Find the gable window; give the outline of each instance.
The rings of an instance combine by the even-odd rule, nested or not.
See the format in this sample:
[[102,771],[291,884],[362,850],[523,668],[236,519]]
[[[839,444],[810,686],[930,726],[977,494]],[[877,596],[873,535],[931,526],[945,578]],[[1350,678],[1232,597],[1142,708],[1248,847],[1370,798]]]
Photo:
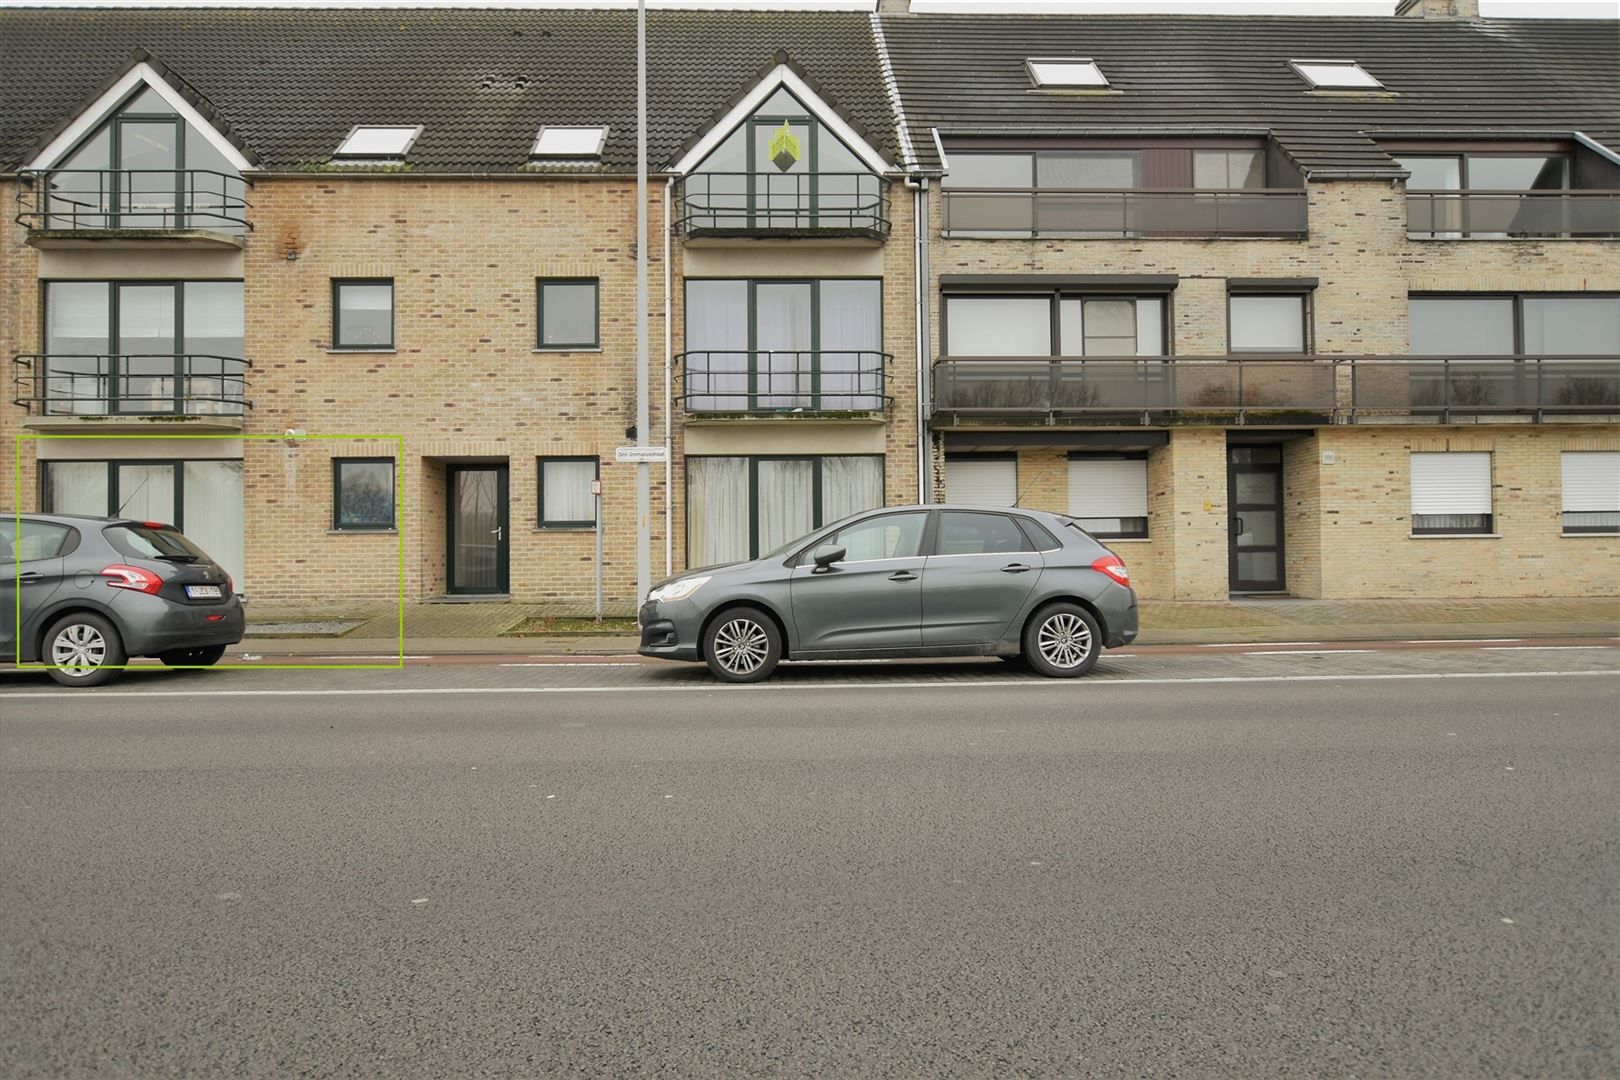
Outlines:
[[333,459],[334,483],[334,530],[346,531],[391,530],[395,528],[395,459],[390,458]]
[[1036,87],[1047,89],[1092,88],[1107,88],[1109,83],[1096,62],[1090,59],[1041,58],[1029,58],[1026,64],[1031,80]]
[[537,279],[537,348],[544,350],[593,349],[599,347],[599,283],[597,279]]
[[1116,455],[1072,454],[1069,460],[1068,483],[1068,511],[1088,533],[1101,539],[1146,538],[1148,534],[1147,462],[1145,455],[1120,456]]
[[1366,71],[1357,62],[1342,60],[1291,60],[1289,65],[1314,89],[1363,90],[1383,90],[1383,84]]
[[1308,315],[1308,294],[1274,295],[1236,293],[1229,296],[1229,353],[1275,353],[1304,354],[1309,352]]
[[1492,528],[1491,454],[1487,452],[1413,452],[1410,457],[1411,501],[1411,530],[1414,535],[1452,535],[1489,534]]
[[608,131],[607,127],[581,126],[573,127],[548,125],[540,128],[530,154],[531,159],[599,159],[602,153]]
[[1018,500],[1016,456],[1011,454],[946,454],[945,466],[946,502],[966,505],[1013,506]]
[[333,296],[333,330],[332,345],[333,349],[388,350],[394,348],[394,284],[392,279],[334,279],[332,284]]
[[1561,453],[1562,481],[1562,529],[1565,534],[1620,534],[1620,451],[1576,451]]
[[596,497],[592,488],[599,475],[599,464],[596,458],[559,457],[538,459],[538,528],[593,528],[596,523]]
[[383,161],[402,161],[424,129],[420,126],[355,126],[342,141],[333,154],[335,159]]
[[955,357],[1128,357],[1165,355],[1165,298],[1157,296],[1074,295],[1062,291],[1038,295],[945,295],[943,311],[944,355]]

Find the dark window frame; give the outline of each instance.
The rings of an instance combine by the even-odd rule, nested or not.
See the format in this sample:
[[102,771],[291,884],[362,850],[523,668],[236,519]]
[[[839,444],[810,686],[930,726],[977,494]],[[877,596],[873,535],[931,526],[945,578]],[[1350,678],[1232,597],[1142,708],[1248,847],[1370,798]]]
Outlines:
[[[1494,513],[1479,515],[1411,515],[1411,534],[1415,536],[1448,536],[1493,535],[1495,514]],[[1479,524],[1461,527],[1449,526],[1418,526],[1418,519],[1424,517],[1474,517],[1480,519]]]
[[[334,532],[393,532],[398,530],[399,480],[399,461],[394,457],[333,457],[332,462],[332,504],[331,527]],[[341,522],[342,488],[342,467],[348,464],[388,464],[393,474],[390,486],[390,519],[387,524],[373,523],[345,523]]]
[[1529,189],[1524,190],[1563,191],[1573,190],[1575,153],[1572,149],[1538,149],[1481,151],[1473,149],[1444,150],[1428,149],[1407,151],[1398,149],[1390,149],[1391,157],[1455,160],[1459,161],[1459,188],[1452,189],[1408,188],[1419,193],[1455,191],[1464,192],[1470,191],[1469,166],[1470,159],[1481,158],[1521,158],[1543,155],[1550,159],[1559,157],[1564,163],[1563,186],[1559,188]]
[[[1228,289],[1226,307],[1226,339],[1228,356],[1268,357],[1307,356],[1316,356],[1314,327],[1315,309],[1313,288],[1303,287],[1291,289],[1280,288],[1267,290],[1246,289],[1236,290]],[[1232,337],[1233,324],[1232,311],[1233,301],[1239,299],[1255,299],[1259,298],[1297,298],[1301,300],[1302,332],[1303,350],[1283,349],[1236,349]]]
[[887,500],[887,453],[881,453],[827,454],[709,454],[686,455],[681,471],[682,499],[686,509],[687,520],[685,530],[686,543],[685,562],[690,565],[690,516],[693,504],[689,496],[690,472],[686,462],[704,458],[743,458],[747,460],[749,501],[746,511],[748,515],[749,559],[757,558],[766,553],[759,550],[759,526],[757,510],[759,492],[758,463],[765,460],[808,460],[814,463],[812,474],[812,533],[834,523],[822,518],[822,459],[830,457],[859,457],[876,459],[880,462],[879,474],[880,482],[879,505],[871,510],[883,509]]
[[1565,535],[1620,535],[1620,524],[1610,525],[1571,525],[1567,520],[1571,514],[1583,514],[1594,513],[1590,511],[1568,511],[1560,510],[1560,522],[1561,532]]
[[[366,352],[394,351],[397,339],[397,288],[395,278],[331,278],[331,348],[335,350]],[[342,341],[340,336],[341,322],[341,291],[344,286],[388,286],[390,298],[389,313],[389,339],[387,343],[352,344]]]
[[537,485],[536,528],[542,530],[593,530],[598,526],[595,519],[579,521],[551,521],[544,518],[545,496],[545,465],[551,462],[590,462],[594,465],[593,482],[601,480],[601,458],[588,455],[550,455],[536,457]]
[[[1070,354],[1062,351],[1061,305],[1064,300],[1086,300],[1122,299],[1138,302],[1145,300],[1161,301],[1160,324],[1162,352],[1151,355],[1138,355],[1132,359],[1147,361],[1171,358],[1175,353],[1171,329],[1174,325],[1173,310],[1174,291],[1136,291],[1090,290],[1058,287],[1022,289],[957,288],[941,290],[939,308],[940,361],[962,358],[950,351],[948,304],[954,299],[1047,299],[1051,350],[1046,359],[1086,359],[1085,354]],[[997,359],[1018,359],[1014,357],[998,357]]]
[[[1065,516],[1078,523],[1080,528],[1096,539],[1150,539],[1150,515],[1139,518],[1119,518],[1120,522],[1140,520],[1141,524],[1140,531],[1093,531],[1084,522],[1103,519],[1081,517],[1071,512]],[[1095,460],[1139,460],[1147,463],[1150,455],[1144,451],[1099,452],[1076,451],[1068,453],[1067,462]],[[1144,486],[1149,482],[1144,475]]]
[[[1511,304],[1513,335],[1511,357],[1522,357],[1541,354],[1528,354],[1525,349],[1524,332],[1524,300],[1529,299],[1573,299],[1620,300],[1620,292],[1609,290],[1598,290],[1585,292],[1564,290],[1534,291],[1507,291],[1495,290],[1474,292],[1448,290],[1438,291],[1408,292],[1408,350],[1410,350],[1410,305],[1413,300],[1508,300]],[[1419,359],[1432,354],[1409,354]]]
[[[601,286],[599,277],[537,277],[535,295],[536,312],[535,325],[535,347],[536,351],[561,352],[588,349],[597,349],[601,347],[600,310],[600,292]],[[593,287],[593,332],[591,341],[558,343],[545,341],[545,290],[547,285],[589,285]]]

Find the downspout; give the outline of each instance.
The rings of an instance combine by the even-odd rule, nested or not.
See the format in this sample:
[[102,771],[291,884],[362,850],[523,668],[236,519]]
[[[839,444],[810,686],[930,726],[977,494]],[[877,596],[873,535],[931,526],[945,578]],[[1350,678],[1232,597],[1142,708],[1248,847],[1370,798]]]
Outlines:
[[665,426],[664,438],[665,454],[664,482],[665,488],[664,530],[665,534],[665,577],[673,576],[673,422],[672,389],[672,272],[671,268],[672,200],[675,177],[671,176],[667,182],[663,210],[664,221],[663,278],[664,357],[663,374],[664,384],[663,403]]
[[929,270],[928,207],[929,189],[927,177],[906,182],[914,188],[914,255],[917,364],[916,422],[919,476],[919,503],[927,504],[933,501],[931,438],[929,428],[931,381],[929,328]]

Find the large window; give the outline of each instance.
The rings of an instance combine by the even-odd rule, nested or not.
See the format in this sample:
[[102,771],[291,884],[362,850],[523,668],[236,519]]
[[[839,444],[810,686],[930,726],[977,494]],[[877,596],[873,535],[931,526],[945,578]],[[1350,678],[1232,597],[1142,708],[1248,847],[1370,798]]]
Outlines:
[[376,459],[334,459],[334,529],[344,531],[390,530],[395,528],[395,460],[391,458]]
[[598,477],[598,459],[571,457],[567,458],[543,458],[538,461],[539,528],[590,528],[595,526],[596,509],[593,486]]
[[879,455],[789,457],[697,456],[687,457],[687,565],[696,567],[748,559],[772,551],[818,527],[854,513],[883,505],[883,458]]
[[688,411],[827,410],[874,410],[883,406],[884,360],[882,349],[882,287],[878,279],[761,280],[707,279],[686,282],[686,352],[683,357],[684,394]]
[[174,524],[231,574],[241,589],[243,582],[243,461],[230,460],[139,460],[47,461],[42,464],[42,508],[47,512],[121,517]]
[[394,285],[392,279],[360,280],[336,280],[332,282],[333,296],[333,330],[332,347],[338,349],[387,350],[394,348]]
[[1515,191],[1561,189],[1569,187],[1571,157],[1567,154],[1545,153],[1475,153],[1441,154],[1403,153],[1396,155],[1397,163],[1412,172],[1407,184],[1408,190],[1438,191],[1455,190]]
[[1413,296],[1409,298],[1409,352],[1413,355],[1474,357],[1506,356],[1620,356],[1620,295],[1588,295],[1527,294],[1488,296]]
[[1303,354],[1310,351],[1308,330],[1309,308],[1309,294],[1270,295],[1234,294],[1229,297],[1230,353],[1274,353]]
[[141,281],[57,281],[47,282],[42,395],[49,413],[78,415],[176,413],[191,415],[239,414],[243,409],[244,371],[244,290],[241,281]]
[[595,279],[540,279],[537,283],[537,347],[541,349],[595,348],[599,346],[599,282]]
[[951,357],[1125,357],[1165,355],[1165,302],[1162,297],[1086,296],[1056,292],[1039,295],[947,295],[944,299],[944,353]]
[[1413,452],[1410,456],[1411,491],[1411,530],[1414,535],[1462,535],[1491,533],[1493,523],[1492,502],[1491,457],[1490,452]]
[[1620,451],[1577,451],[1561,453],[1562,527],[1566,534],[1620,534]]
[[1070,456],[1068,478],[1068,511],[1086,531],[1099,538],[1146,538],[1148,533],[1147,459],[1142,455],[1119,456],[1114,455],[1076,454]]
[[1194,150],[1192,154],[1193,174],[1193,187],[1201,189],[1257,189],[1265,187],[1265,153],[1258,149],[1239,150]]

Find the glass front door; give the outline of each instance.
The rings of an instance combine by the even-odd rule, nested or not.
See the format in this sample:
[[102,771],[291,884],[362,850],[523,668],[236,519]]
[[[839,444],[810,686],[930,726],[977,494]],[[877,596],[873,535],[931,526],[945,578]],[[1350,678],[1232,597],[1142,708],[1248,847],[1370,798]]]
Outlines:
[[1228,485],[1229,525],[1229,588],[1234,592],[1279,592],[1285,590],[1282,502],[1282,450],[1275,446],[1235,447],[1229,447]]
[[447,574],[448,592],[452,594],[502,594],[508,592],[509,539],[508,504],[508,467],[504,465],[454,465],[448,467],[448,503]]

